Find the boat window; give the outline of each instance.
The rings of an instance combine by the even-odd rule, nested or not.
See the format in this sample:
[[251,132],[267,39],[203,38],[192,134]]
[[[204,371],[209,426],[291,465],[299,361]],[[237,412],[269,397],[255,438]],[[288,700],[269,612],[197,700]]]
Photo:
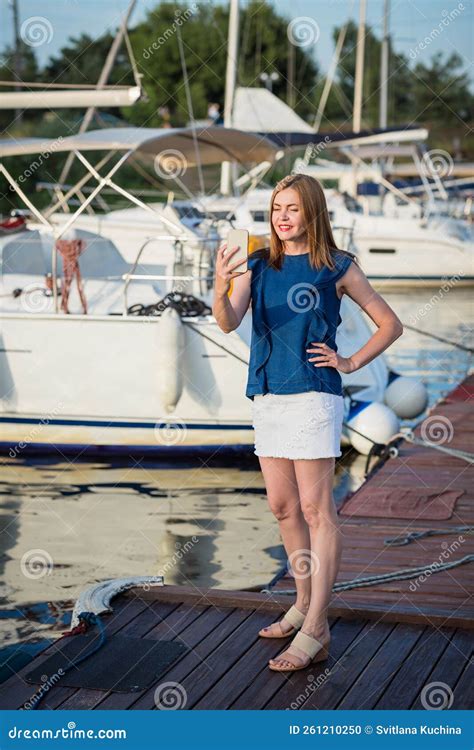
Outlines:
[[250,212],[253,220],[255,221],[262,222],[268,222],[269,220],[269,212],[267,211],[262,210],[258,210],[256,211],[252,211]]
[[234,213],[230,213],[227,211],[216,211],[211,209],[211,216],[220,221],[228,220],[229,221],[235,221],[236,217]]
[[[5,240],[1,249],[2,267],[2,274],[44,275],[52,270],[53,238],[35,230],[25,232]],[[83,278],[103,278],[113,276],[120,276],[129,271],[130,266],[124,259],[113,242],[106,238],[96,234],[82,230],[76,230],[77,237],[84,240],[86,244],[85,251],[79,256],[79,265]],[[58,252],[57,259],[58,276],[62,274],[62,258]]]
[[2,274],[16,274],[39,275],[43,276],[48,271],[46,259],[44,255],[42,241],[38,232],[23,232],[13,237],[5,239],[2,244],[1,252],[2,262]]
[[205,214],[196,207],[191,205],[179,205],[173,204],[173,207],[177,212],[181,220],[182,219],[197,219],[202,220],[205,218]]

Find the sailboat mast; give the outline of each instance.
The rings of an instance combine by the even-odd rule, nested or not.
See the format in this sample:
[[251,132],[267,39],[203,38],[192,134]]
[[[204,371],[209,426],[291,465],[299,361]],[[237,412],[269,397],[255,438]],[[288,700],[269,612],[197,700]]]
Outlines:
[[388,99],[388,77],[389,55],[389,24],[390,0],[384,0],[383,39],[382,37],[381,54],[380,96],[379,125],[381,129],[386,129],[387,125]]
[[365,38],[366,10],[366,0],[360,0],[358,34],[357,38],[356,57],[355,82],[354,99],[353,124],[353,131],[358,134],[361,129],[362,101],[364,66]]
[[[224,127],[232,127],[232,113],[235,91],[237,65],[238,43],[239,9],[239,0],[230,0],[230,7],[226,73],[224,115]],[[220,187],[222,195],[229,195],[231,188],[231,163],[227,161],[222,163],[221,172],[221,183]]]

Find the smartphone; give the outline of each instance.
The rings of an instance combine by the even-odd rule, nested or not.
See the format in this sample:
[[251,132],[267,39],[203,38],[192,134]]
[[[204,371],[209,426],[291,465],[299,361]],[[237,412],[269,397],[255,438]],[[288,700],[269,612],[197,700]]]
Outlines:
[[238,245],[239,250],[233,254],[230,262],[233,264],[240,260],[243,262],[233,270],[236,273],[244,273],[248,270],[247,259],[248,261],[249,234],[248,230],[242,229],[231,229],[226,239],[227,247],[223,255],[225,255]]

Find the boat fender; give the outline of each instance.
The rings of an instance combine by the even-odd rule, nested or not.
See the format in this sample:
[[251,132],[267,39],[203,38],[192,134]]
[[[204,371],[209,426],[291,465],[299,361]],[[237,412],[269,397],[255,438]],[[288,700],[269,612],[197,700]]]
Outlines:
[[384,403],[392,409],[399,418],[404,419],[412,419],[420,415],[426,408],[428,401],[428,392],[426,387],[423,382],[415,378],[404,376],[391,372],[389,378],[388,384],[384,394]]
[[383,403],[366,401],[362,402],[355,401],[346,419],[346,424],[354,429],[347,432],[351,444],[361,455],[368,455],[374,442],[386,445],[399,430],[399,420],[393,410]]
[[162,363],[159,387],[159,394],[164,410],[169,413],[174,411],[181,397],[183,389],[183,371],[185,336],[185,329],[178,311],[171,307],[167,307],[162,313],[160,317],[158,344]]

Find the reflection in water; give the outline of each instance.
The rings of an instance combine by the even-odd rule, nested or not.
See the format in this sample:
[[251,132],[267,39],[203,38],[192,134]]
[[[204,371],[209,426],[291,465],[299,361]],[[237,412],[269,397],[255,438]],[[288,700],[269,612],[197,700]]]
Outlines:
[[[277,523],[267,505],[262,476],[256,459],[210,462],[130,462],[98,463],[25,456],[15,459],[0,457],[0,555],[3,613],[0,617],[0,633],[4,645],[3,660],[16,669],[25,654],[18,655],[17,643],[25,643],[30,655],[67,627],[71,606],[83,588],[102,579],[139,575],[163,575],[167,584],[238,589],[266,584],[276,573],[285,558]],[[429,385],[430,406],[466,375],[470,361],[467,353],[407,330],[388,352],[391,368],[407,375],[418,375]],[[402,294],[382,294],[398,313],[401,320],[468,346],[469,323],[471,310],[469,290],[452,290],[441,302],[431,302],[433,290],[420,290]],[[335,495],[337,503],[362,483],[366,458],[349,451],[337,464]]]

